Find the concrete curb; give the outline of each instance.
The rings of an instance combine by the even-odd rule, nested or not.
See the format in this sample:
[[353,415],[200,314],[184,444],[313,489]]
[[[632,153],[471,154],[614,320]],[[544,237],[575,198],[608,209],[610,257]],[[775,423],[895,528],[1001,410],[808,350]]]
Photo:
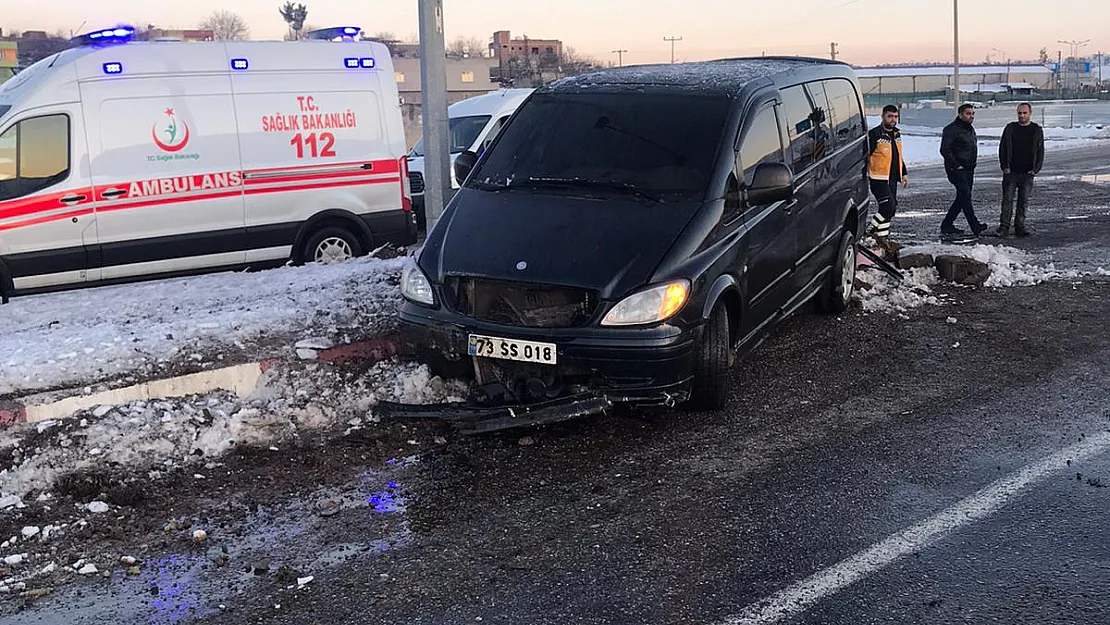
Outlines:
[[[255,393],[264,374],[287,359],[273,359],[189,374],[147,381],[139,384],[97,393],[76,395],[59,400],[40,394],[9,400],[0,401],[0,430],[21,424],[72,418],[77,412],[101,406],[113,407],[137,401],[146,401],[205,394],[221,390],[231,392],[244,399]],[[378,338],[363,342],[339,346],[319,351],[315,360],[327,364],[363,364],[372,365],[405,352],[399,338],[390,336]]]

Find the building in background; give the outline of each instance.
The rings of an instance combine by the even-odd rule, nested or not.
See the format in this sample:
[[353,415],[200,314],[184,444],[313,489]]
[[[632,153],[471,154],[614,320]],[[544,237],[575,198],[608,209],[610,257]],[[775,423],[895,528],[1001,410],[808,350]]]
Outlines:
[[19,65],[18,50],[18,42],[0,40],[0,83],[4,82],[12,77],[18,69]]
[[[954,67],[950,66],[913,66],[901,67],[857,68],[856,73],[859,79],[861,90],[868,105],[914,102],[925,99],[944,99],[952,88]],[[1037,64],[970,66],[960,68],[960,78],[961,90],[967,99],[982,100],[1006,99],[1020,97],[1027,98],[1040,92],[1050,92],[1058,88],[1057,74],[1052,68]]]
[[[396,81],[401,101],[407,146],[412,147],[420,137],[422,130],[422,86],[419,58],[401,57],[395,56],[393,60]],[[497,89],[501,86],[491,80],[495,61],[484,58],[461,59],[449,58],[446,60],[448,105],[472,97]]]

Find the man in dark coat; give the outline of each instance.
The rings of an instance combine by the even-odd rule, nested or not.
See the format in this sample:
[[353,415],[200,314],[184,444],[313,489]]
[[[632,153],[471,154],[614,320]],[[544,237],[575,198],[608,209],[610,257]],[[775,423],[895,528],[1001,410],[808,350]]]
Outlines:
[[[1043,129],[1032,121],[1032,106],[1024,102],[1017,109],[1018,120],[1007,125],[1003,133],[999,148],[999,157],[1003,175],[1003,196],[1000,223],[998,234],[1003,237],[1008,237],[1012,234],[1022,237],[1031,236],[1031,232],[1026,225],[1026,216],[1029,198],[1034,187],[1034,178],[1042,170],[1045,154]],[[1017,200],[1017,213],[1013,212],[1015,196]]]
[[959,236],[965,232],[955,227],[955,219],[962,212],[966,218],[969,226],[976,237],[987,230],[987,226],[977,219],[972,202],[972,192],[978,156],[977,135],[973,126],[975,111],[973,105],[965,104],[959,107],[957,118],[943,130],[940,152],[943,158],[948,179],[956,191],[956,198],[941,225],[941,234],[945,236]]

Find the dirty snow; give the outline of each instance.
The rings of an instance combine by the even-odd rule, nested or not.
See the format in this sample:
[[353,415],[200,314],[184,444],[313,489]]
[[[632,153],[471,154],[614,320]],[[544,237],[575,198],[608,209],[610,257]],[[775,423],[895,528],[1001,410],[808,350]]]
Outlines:
[[312,344],[341,342],[350,335],[371,336],[391,328],[399,295],[396,285],[403,260],[377,260],[365,258],[338,264],[288,267],[258,272],[223,273],[15,298],[0,311],[0,396],[85,384],[167,366],[175,362],[203,361],[226,351],[247,352],[256,357],[274,358],[274,349],[288,349],[298,340],[311,339]]
[[[1049,280],[1079,278],[1086,274],[1076,270],[1058,270],[1052,262],[1042,265],[1037,263],[1038,259],[1027,253],[1011,247],[978,244],[973,246],[944,244],[915,245],[901,249],[901,255],[922,253],[934,256],[950,255],[967,257],[988,264],[992,273],[984,286],[994,287],[1032,286]],[[900,285],[875,268],[858,272],[858,279],[867,286],[856,290],[856,295],[865,311],[903,313],[908,310],[926,305],[943,305],[945,294],[937,294],[934,289],[941,281],[936,268],[922,268],[903,271],[905,279]]]
[[[166,471],[189,467],[190,472],[215,466],[221,456],[237,447],[268,448],[335,428],[358,429],[377,422],[372,409],[379,401],[400,401],[408,403],[431,403],[462,400],[467,387],[459,381],[445,381],[432,375],[426,366],[396,361],[380,362],[365,373],[353,373],[313,363],[268,371],[255,394],[244,401],[229,393],[217,393],[207,396],[134,403],[117,407],[96,418],[90,411],[78,418],[61,422],[41,433],[31,425],[0,434],[0,451],[15,449],[11,466],[0,466],[0,493],[14,501],[50,490],[60,476],[77,471],[126,471],[129,475],[155,477]],[[96,501],[87,505],[87,512],[101,512],[106,505]]]

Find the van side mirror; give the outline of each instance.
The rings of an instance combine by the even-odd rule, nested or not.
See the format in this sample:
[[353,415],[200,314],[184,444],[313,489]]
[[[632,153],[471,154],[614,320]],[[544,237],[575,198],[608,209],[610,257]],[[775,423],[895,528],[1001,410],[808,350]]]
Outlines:
[[794,176],[789,167],[781,163],[764,163],[758,165],[754,173],[752,182],[745,191],[747,203],[753,206],[765,205],[777,202],[791,200],[794,196]]
[[454,164],[454,171],[455,177],[460,185],[464,183],[478,161],[478,155],[471,151],[467,150],[459,154],[456,158]]

